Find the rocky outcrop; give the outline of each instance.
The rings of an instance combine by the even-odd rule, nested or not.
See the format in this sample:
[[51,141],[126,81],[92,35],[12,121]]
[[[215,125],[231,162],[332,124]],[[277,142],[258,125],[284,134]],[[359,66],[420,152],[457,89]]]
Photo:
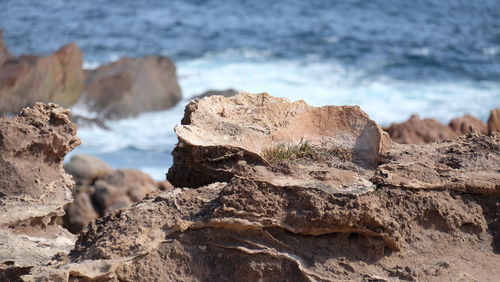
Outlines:
[[25,109],[14,118],[0,118],[0,281],[13,280],[20,274],[28,272],[31,267],[48,262],[57,252],[68,252],[73,246],[75,238],[68,232],[55,223],[56,218],[64,214],[63,207],[72,201],[71,190],[74,184],[70,176],[64,173],[62,166],[64,156],[81,142],[76,136],[76,127],[68,118],[69,111],[52,104],[45,104],[37,103],[34,107]]
[[426,118],[422,120],[416,115],[412,115],[409,120],[402,123],[394,123],[389,127],[383,129],[388,132],[392,140],[401,144],[425,144],[440,141],[444,141],[449,140],[455,137],[468,134],[474,131],[478,131],[484,134],[488,134],[488,126],[480,120],[470,115],[464,115],[463,117],[452,119],[447,126],[433,119]]
[[[236,175],[271,181],[275,184],[284,183],[306,186],[320,184],[341,191],[345,189],[359,189],[363,191],[373,189],[367,182],[367,177],[377,164],[380,154],[385,151],[391,141],[378,125],[357,107],[348,106],[338,107],[329,106],[318,108],[312,107],[301,101],[291,103],[286,99],[272,97],[267,94],[253,95],[244,93],[231,98],[217,96],[196,100],[187,105],[182,124],[174,128],[180,142],[173,152],[174,164],[169,171],[167,179],[176,187],[197,187],[219,181],[228,181]],[[275,167],[276,160],[300,157],[302,163],[292,167]],[[275,173],[277,171],[288,171],[286,175]],[[348,186],[344,183],[347,179],[351,182]]]
[[27,106],[33,105],[37,102],[52,102],[64,107],[72,106],[79,98],[83,87],[84,79],[84,75],[82,67],[82,53],[76,44],[72,43],[61,48],[53,54],[48,56],[42,57],[30,55],[7,59],[0,68],[0,113],[15,113]]
[[232,97],[238,94],[238,91],[233,89],[228,89],[224,90],[210,90],[203,93],[193,98],[193,99],[198,98],[203,98],[213,96],[221,96],[229,98],[227,97]]
[[6,45],[3,39],[2,31],[0,29],[0,69],[2,65],[10,56],[10,54]]
[[486,124],[480,120],[470,115],[464,115],[463,117],[459,118],[452,119],[449,124],[449,126],[457,135],[458,136],[468,134],[472,132],[474,128],[484,134],[488,134],[488,129]]
[[188,105],[181,125],[175,129],[179,139],[174,155],[174,164],[167,177],[177,186],[182,185],[190,188],[175,188],[152,195],[128,209],[116,211],[90,224],[68,256],[62,256],[50,266],[39,267],[23,278],[29,282],[41,278],[52,280],[214,281],[316,281],[465,280],[495,281],[500,275],[500,224],[500,188],[500,135],[485,136],[476,131],[452,141],[426,145],[400,145],[391,142],[378,125],[357,107],[312,107],[301,101],[294,103],[267,95],[241,94],[231,98],[213,97],[195,100]]
[[385,129],[389,134],[392,140],[398,143],[405,144],[423,144],[451,139],[457,136],[457,133],[449,127],[433,119],[425,118],[427,119],[421,119],[416,115],[412,115],[408,120],[402,123],[395,123]]
[[500,108],[498,108],[491,111],[488,121],[488,131],[491,135],[494,132],[500,132]]
[[149,56],[135,59],[126,57],[107,65],[102,66],[88,73],[86,80],[84,93],[82,99],[82,103],[90,110],[98,113],[101,118],[112,119],[122,118],[139,114],[143,112],[163,110],[167,109],[173,106],[181,100],[181,91],[177,81],[176,70],[174,63],[167,57]]
[[157,190],[160,188],[165,189],[165,184],[158,184],[146,174],[140,171],[131,169],[122,169],[114,170],[108,165],[96,157],[85,155],[75,155],[69,162],[64,165],[66,172],[73,176],[76,182],[76,186],[73,192],[74,202],[66,207],[66,213],[63,218],[64,222],[63,226],[75,234],[81,232],[86,225],[97,218],[110,214],[113,210],[128,207],[141,200],[149,193]]

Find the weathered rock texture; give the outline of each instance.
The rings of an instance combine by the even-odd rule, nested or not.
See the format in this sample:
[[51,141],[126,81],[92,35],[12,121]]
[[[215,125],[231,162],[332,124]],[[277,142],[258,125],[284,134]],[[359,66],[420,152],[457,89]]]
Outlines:
[[84,93],[82,99],[82,103],[87,106],[89,110],[97,112],[101,118],[112,119],[122,118],[136,115],[143,112],[162,110],[168,109],[181,100],[181,91],[177,81],[176,70],[174,63],[166,57],[150,56],[135,59],[126,57],[107,65],[102,66],[94,70],[90,71],[87,75]]
[[63,226],[74,233],[79,233],[88,223],[98,218],[109,214],[116,209],[129,207],[134,203],[140,201],[149,193],[158,190],[160,185],[143,172],[131,169],[122,169],[114,170],[105,163],[96,157],[84,155],[74,155],[70,161],[63,166],[66,172],[73,176],[76,182],[76,186],[73,192],[74,202],[66,207],[66,213],[63,218],[64,222]]
[[[500,139],[499,135],[485,136],[475,131],[465,137],[448,142],[429,145],[399,145],[391,143],[378,126],[357,107],[311,107],[301,101],[293,103],[264,94],[258,95],[242,94],[231,98],[213,97],[196,100],[189,104],[181,126],[176,128],[179,139],[173,166],[168,176],[175,184],[198,188],[178,188],[151,196],[128,209],[115,212],[93,223],[79,238],[73,251],[50,266],[40,267],[24,278],[28,282],[42,278],[50,280],[175,281],[335,281],[344,280],[367,281],[409,280],[436,281],[496,281],[500,276],[500,189]],[[283,147],[281,142],[300,143],[299,147]]]
[[480,120],[470,115],[465,115],[464,117],[452,119],[449,124],[449,126],[455,133],[456,131],[457,136],[468,134],[472,132],[474,128],[484,134],[488,134],[488,129],[486,124]]
[[8,59],[0,67],[0,113],[15,113],[19,111],[24,107],[33,105],[37,102],[52,102],[64,107],[72,106],[79,98],[83,87],[84,79],[84,75],[82,67],[82,52],[75,43],[61,47],[58,51],[51,55],[43,57],[28,55]]
[[[329,106],[318,108],[312,107],[301,101],[291,103],[286,99],[275,98],[267,94],[256,95],[242,94],[231,98],[217,96],[196,100],[187,105],[182,124],[174,128],[180,142],[173,153],[174,165],[169,169],[168,180],[176,187],[196,187],[219,181],[229,181],[235,174],[270,181],[277,185],[281,183],[301,185],[323,185],[329,189],[366,191],[375,188],[367,181],[367,177],[375,167],[381,154],[391,142],[387,134],[358,107],[349,106],[337,107]],[[302,164],[290,167],[286,166],[282,167],[270,165],[281,147],[287,150],[298,150],[297,154],[306,154],[307,158],[300,158]],[[280,171],[288,171],[285,176]]]
[[55,223],[55,219],[65,213],[63,207],[72,201],[71,189],[74,184],[70,176],[64,173],[62,166],[64,156],[81,142],[76,136],[76,126],[69,121],[68,117],[69,111],[52,104],[44,104],[38,103],[32,108],[26,108],[17,116],[13,118],[0,118],[0,281],[15,279],[17,274],[27,272],[32,267],[50,260],[52,256],[59,252],[68,251],[73,247],[75,238],[68,232]]

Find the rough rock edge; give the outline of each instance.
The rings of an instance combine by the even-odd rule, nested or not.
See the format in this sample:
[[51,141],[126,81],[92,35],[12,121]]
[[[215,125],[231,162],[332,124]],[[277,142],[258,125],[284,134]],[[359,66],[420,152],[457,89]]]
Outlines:
[[26,272],[31,267],[47,261],[55,254],[59,252],[68,252],[74,245],[75,237],[55,223],[56,218],[64,214],[64,206],[72,202],[71,190],[74,184],[72,178],[64,173],[62,163],[65,155],[80,143],[76,135],[76,126],[68,120],[69,110],[61,108],[55,104],[47,104],[37,103],[34,107],[23,109],[15,118],[0,118],[0,160],[2,164],[2,184],[0,198],[0,233],[1,241],[9,244],[0,244],[0,278],[13,279],[18,275]]

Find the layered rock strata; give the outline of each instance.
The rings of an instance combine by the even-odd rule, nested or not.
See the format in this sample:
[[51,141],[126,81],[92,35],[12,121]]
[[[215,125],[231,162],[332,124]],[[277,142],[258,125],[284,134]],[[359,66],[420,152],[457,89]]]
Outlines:
[[350,280],[362,281],[421,280],[427,281],[466,280],[494,281],[500,277],[500,205],[500,136],[487,136],[475,131],[464,137],[447,142],[428,145],[398,145],[391,142],[378,125],[357,107],[311,107],[300,101],[294,103],[267,95],[241,94],[231,98],[213,97],[196,100],[188,105],[181,125],[175,129],[179,139],[174,156],[174,164],[167,177],[176,185],[187,186],[153,195],[125,210],[119,210],[93,223],[79,238],[73,251],[67,256],[63,256],[49,266],[39,267],[23,278],[28,281],[40,279],[56,280],[213,281],[327,281]]
[[0,118],[0,280],[11,280],[20,274],[28,272],[31,267],[48,262],[57,252],[68,252],[74,245],[75,237],[55,223],[57,218],[64,214],[64,206],[72,202],[71,190],[74,184],[71,177],[64,173],[62,166],[64,156],[81,142],[76,136],[76,126],[69,121],[68,117],[69,111],[52,104],[38,104],[33,107],[24,109],[14,118]]

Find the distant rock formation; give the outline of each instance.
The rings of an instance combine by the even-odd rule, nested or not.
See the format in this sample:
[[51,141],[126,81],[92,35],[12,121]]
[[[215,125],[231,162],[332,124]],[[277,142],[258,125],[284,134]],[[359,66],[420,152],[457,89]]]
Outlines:
[[68,252],[74,245],[75,237],[56,223],[56,219],[64,214],[64,206],[72,202],[71,190],[74,184],[70,176],[65,174],[62,166],[65,155],[80,143],[76,135],[76,127],[68,118],[69,111],[52,104],[45,104],[37,103],[34,107],[25,109],[14,118],[0,118],[0,281],[14,281],[18,275],[28,273],[31,267],[50,261],[55,254],[61,252]]
[[15,113],[19,111],[24,107],[33,105],[37,102],[52,102],[64,107],[72,106],[79,99],[84,83],[84,75],[82,67],[82,53],[76,44],[73,43],[62,47],[55,53],[44,57],[40,56],[26,55],[15,58],[11,57],[4,61],[0,66],[0,113]]
[[134,59],[126,57],[88,72],[86,79],[85,87],[81,102],[91,111],[97,112],[100,118],[111,119],[118,119],[137,115],[144,112],[164,110],[174,106],[181,100],[182,96],[177,80],[175,64],[170,59],[160,56],[149,56]]
[[146,174],[140,171],[131,169],[120,169],[114,170],[108,165],[96,157],[85,155],[74,155],[69,162],[64,165],[64,169],[68,174],[72,175],[76,182],[76,186],[73,192],[74,202],[66,207],[63,226],[75,234],[79,233],[90,222],[100,217],[109,215],[113,210],[121,208],[126,208],[143,199],[148,193],[166,188],[169,185],[165,183],[158,183]]
[[486,124],[480,120],[470,115],[466,115],[460,118],[456,118],[451,120],[448,126],[443,124],[436,120],[431,118],[421,119],[416,115],[412,115],[408,120],[402,123],[394,123],[384,130],[388,132],[392,140],[401,144],[425,144],[440,141],[450,140],[455,137],[471,133],[474,129],[484,134],[488,134],[488,128]]
[[411,280],[496,280],[500,275],[500,211],[498,205],[500,201],[500,134],[487,136],[477,131],[450,141],[425,145],[404,145],[393,143],[377,124],[357,107],[312,107],[301,101],[292,103],[266,94],[252,95],[244,93],[230,98],[216,96],[195,100],[188,105],[181,125],[175,129],[179,142],[175,150],[173,166],[167,176],[175,184],[190,187],[173,189],[151,195],[128,209],[116,211],[92,223],[80,236],[75,247],[68,256],[61,256],[50,265],[37,267],[22,279],[29,281],[41,279],[68,281],[74,280],[247,281],[332,281],[345,280],[368,281]]

